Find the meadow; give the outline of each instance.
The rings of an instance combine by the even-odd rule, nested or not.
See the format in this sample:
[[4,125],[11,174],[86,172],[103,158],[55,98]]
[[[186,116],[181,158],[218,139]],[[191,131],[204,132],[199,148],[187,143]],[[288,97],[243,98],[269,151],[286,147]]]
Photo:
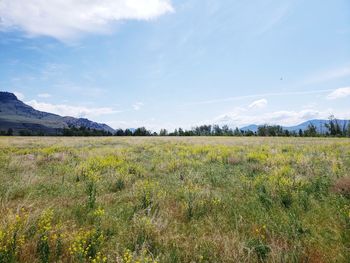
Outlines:
[[116,262],[120,263],[207,262],[350,262],[350,139],[331,138],[187,137],[144,137],[69,138],[59,137],[1,137],[0,142],[0,262]]

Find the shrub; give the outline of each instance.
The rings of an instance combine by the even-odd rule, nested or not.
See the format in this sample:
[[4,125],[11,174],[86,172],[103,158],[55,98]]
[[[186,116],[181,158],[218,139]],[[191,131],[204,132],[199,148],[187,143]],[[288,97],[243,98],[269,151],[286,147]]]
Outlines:
[[89,230],[81,230],[77,233],[75,235],[71,244],[69,248],[69,252],[70,254],[76,262],[88,262],[99,263],[107,261],[107,257],[103,256],[102,252],[100,251],[104,238],[103,234],[100,230],[96,229]]

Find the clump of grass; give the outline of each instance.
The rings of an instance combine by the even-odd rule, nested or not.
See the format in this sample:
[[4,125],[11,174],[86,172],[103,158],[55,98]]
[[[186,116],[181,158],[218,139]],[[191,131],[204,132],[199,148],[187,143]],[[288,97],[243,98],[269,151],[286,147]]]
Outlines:
[[112,192],[118,192],[124,189],[125,187],[125,181],[121,178],[117,178],[115,182],[112,184],[111,189]]
[[53,216],[53,210],[50,209],[45,211],[44,212],[40,218],[38,224],[38,228],[39,240],[37,246],[37,252],[39,255],[41,262],[45,263],[49,262],[50,254],[49,236],[50,232],[52,229],[52,223],[51,223]]
[[121,258],[121,263],[156,263],[160,262],[150,256],[145,249],[142,249],[140,253],[133,253],[128,249],[126,249],[122,257]]
[[103,233],[95,229],[89,230],[81,230],[74,234],[73,240],[72,240],[71,244],[68,249],[71,257],[77,262],[91,262],[95,263],[107,262],[107,257],[103,255],[100,250],[102,246],[104,239]]
[[53,223],[55,214],[53,209],[49,208],[51,209],[44,210],[40,216],[37,222],[36,227],[36,234],[37,238],[36,251],[41,263],[42,262],[45,263],[55,261],[59,261],[64,253],[64,242],[65,234],[63,234],[61,228],[60,230],[60,225],[54,225]]
[[5,223],[0,230],[0,262],[17,262],[20,253],[22,248],[25,243],[25,236],[24,229],[28,218],[28,214],[23,210],[19,213],[13,213],[12,211],[8,211],[8,215],[5,221]]
[[86,191],[88,196],[87,200],[87,204],[86,205],[88,209],[92,209],[95,208],[96,200],[97,190],[96,181],[94,180],[88,180],[88,182],[86,184]]
[[146,248],[151,251],[157,251],[157,248],[159,245],[158,239],[160,234],[154,217],[145,216],[139,215],[137,215],[133,220],[133,228],[132,230],[134,238],[133,243],[133,248],[136,249],[143,248],[141,247]]
[[186,217],[189,221],[190,220],[194,217],[199,195],[199,190],[198,186],[197,186],[191,182],[184,186],[183,193],[184,194],[183,205],[186,212]]
[[162,197],[166,194],[164,191],[159,188],[159,183],[148,180],[144,180],[136,183],[135,188],[135,195],[137,199],[139,204],[138,207],[142,209],[145,209],[149,212],[158,208],[159,202]]

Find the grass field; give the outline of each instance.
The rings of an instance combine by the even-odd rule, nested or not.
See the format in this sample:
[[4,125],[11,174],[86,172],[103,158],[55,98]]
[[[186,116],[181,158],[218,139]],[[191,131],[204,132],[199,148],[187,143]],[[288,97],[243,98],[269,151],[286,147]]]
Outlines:
[[91,138],[1,137],[0,142],[0,262],[117,262],[121,263],[148,262],[350,262],[350,139],[298,138],[221,138],[217,137],[179,138]]

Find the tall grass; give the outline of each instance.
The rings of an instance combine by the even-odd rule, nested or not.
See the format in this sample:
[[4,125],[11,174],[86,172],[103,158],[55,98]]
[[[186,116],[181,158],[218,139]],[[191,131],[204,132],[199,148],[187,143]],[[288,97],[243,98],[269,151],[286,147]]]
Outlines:
[[350,139],[272,138],[34,138],[5,138],[0,138],[0,262],[153,262],[350,262],[350,190],[349,186],[350,166]]

